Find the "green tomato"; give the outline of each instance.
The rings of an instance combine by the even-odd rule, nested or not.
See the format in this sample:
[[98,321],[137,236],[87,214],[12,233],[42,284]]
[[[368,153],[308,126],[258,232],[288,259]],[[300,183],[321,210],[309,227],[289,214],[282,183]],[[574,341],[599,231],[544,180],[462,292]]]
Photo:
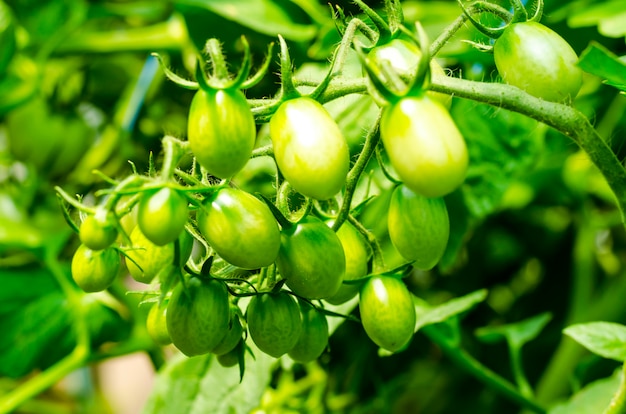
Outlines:
[[168,300],[161,304],[155,303],[150,309],[147,317],[146,326],[148,333],[157,344],[165,346],[171,343],[171,338],[167,329],[167,325],[166,321],[167,315],[167,306],[170,300]]
[[380,347],[392,352],[402,349],[412,338],[416,322],[416,313],[411,295],[402,280],[393,277],[377,275],[370,278],[364,285],[360,293],[359,309],[363,326],[370,339]]
[[559,35],[547,27],[537,22],[528,21],[509,25],[495,42],[493,51],[496,66],[505,82],[524,90],[532,95],[549,101],[560,102],[573,100],[580,90],[582,83],[582,71],[577,65],[578,57],[570,45]]
[[194,356],[209,353],[221,342],[228,332],[230,310],[227,290],[225,284],[215,279],[203,279],[192,277],[185,283],[179,283],[174,289],[167,308],[166,321],[169,334],[174,345],[187,356]]
[[350,158],[348,145],[335,121],[321,104],[309,97],[300,97],[283,102],[269,121],[270,135],[273,146],[275,159],[280,171],[295,190],[308,197],[323,200],[328,199],[337,194],[344,185],[348,171]]
[[244,346],[243,340],[240,340],[232,350],[224,354],[219,355],[218,354],[216,358],[219,364],[224,367],[233,367],[239,363],[240,357],[243,358]]
[[98,209],[94,215],[87,216],[81,224],[79,228],[79,237],[81,242],[90,249],[95,250],[101,250],[108,247],[117,239],[118,231],[113,219],[112,215],[103,209]]
[[294,361],[302,363],[310,362],[318,358],[326,348],[328,344],[329,333],[327,320],[324,314],[305,302],[300,302],[300,307],[302,318],[302,331],[294,347],[287,353]]
[[222,188],[215,192],[204,202],[203,206],[197,213],[198,228],[212,248],[226,261],[236,266],[246,269],[256,269],[272,264],[277,257],[280,245],[280,233],[278,225],[268,206],[257,198],[246,192],[231,188]]
[[277,358],[288,352],[296,345],[302,329],[302,323],[299,309],[297,303],[288,293],[282,291],[278,293],[270,293],[253,296],[247,308],[247,320],[250,336],[259,349],[269,355]]
[[394,190],[389,208],[388,219],[388,229],[390,238],[393,244],[403,257],[408,260],[413,261],[413,265],[420,270],[430,270],[438,263],[445,251],[449,239],[450,227],[448,214],[445,202],[442,198],[428,198],[418,195],[402,184]]
[[92,250],[83,244],[81,244],[76,251],[73,256],[71,264],[71,271],[73,279],[82,290],[86,292],[98,292],[104,290],[110,286],[117,276],[121,263],[119,254],[114,248],[109,248],[102,250]]
[[[344,280],[353,280],[362,278],[368,273],[368,267],[369,253],[363,237],[353,225],[346,221],[341,226],[336,233],[342,245],[344,251],[346,264],[346,270]],[[357,284],[347,284],[343,283],[336,294],[324,299],[328,302],[334,305],[339,305],[353,298],[358,292],[361,287]],[[332,227],[332,221],[327,224]]]
[[381,139],[394,169],[406,186],[417,193],[427,197],[441,197],[453,191],[464,181],[468,164],[468,152],[464,139],[447,110],[439,103],[426,96],[420,97],[406,97],[386,107],[383,111],[380,126]]
[[240,341],[243,333],[243,329],[238,315],[234,312],[231,312],[229,325],[228,330],[225,336],[222,340],[211,352],[217,355],[223,355],[228,353],[234,349]]
[[256,136],[256,128],[253,115],[244,95],[241,91],[236,89],[214,90],[206,91],[200,88],[193,98],[190,109],[188,123],[188,138],[191,149],[199,163],[211,174],[221,178],[229,178],[242,169],[250,157],[255,144]]
[[[394,91],[401,94],[405,91],[395,89],[381,68],[383,65],[387,65],[408,85],[411,80],[415,78],[418,64],[421,58],[422,54],[418,46],[411,42],[403,39],[396,38],[385,44],[373,48],[366,56],[366,62],[378,75],[384,83]],[[367,88],[369,93],[379,106],[385,106],[387,103],[383,96],[379,93],[368,78]],[[434,80],[446,76],[445,72],[439,63],[433,59],[430,63],[431,76]],[[426,94],[433,99],[438,101],[443,105],[449,108],[451,103],[451,96],[444,94],[430,91]]]
[[[130,236],[131,246],[124,251],[128,257],[126,259],[126,265],[129,272],[134,279],[139,282],[149,284],[163,269],[169,269],[174,263],[175,248],[174,243],[170,243],[163,246],[159,246],[150,241],[142,232],[139,226],[133,229]],[[189,257],[191,253],[193,238],[185,231],[179,236],[181,265],[185,263]]]
[[137,223],[143,234],[153,243],[159,246],[163,246],[176,240],[181,234],[188,219],[188,202],[185,196],[179,192],[168,187],[164,187],[158,190],[144,193],[139,201]]
[[308,215],[298,223],[282,230],[280,249],[276,261],[276,265],[279,272],[286,281],[286,285],[297,295],[310,299],[322,299],[330,297],[336,294],[341,286],[345,274],[346,264],[345,255],[341,242],[335,232],[319,219]]

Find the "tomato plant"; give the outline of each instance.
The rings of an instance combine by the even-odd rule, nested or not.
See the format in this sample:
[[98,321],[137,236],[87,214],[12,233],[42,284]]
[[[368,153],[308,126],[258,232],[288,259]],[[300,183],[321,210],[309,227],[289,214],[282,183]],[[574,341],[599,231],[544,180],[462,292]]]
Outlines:
[[282,230],[280,248],[276,262],[277,268],[289,288],[297,294],[309,299],[321,299],[330,297],[338,292],[345,274],[346,264],[345,256],[341,242],[335,233],[325,224],[315,217],[307,216],[294,226]]
[[285,292],[270,293],[253,296],[248,306],[246,316],[250,336],[258,348],[269,355],[277,358],[285,354],[295,346],[302,331],[302,323],[299,309],[295,300]]
[[417,193],[427,197],[441,197],[453,191],[462,184],[465,178],[468,165],[468,151],[463,137],[446,109],[439,103],[426,96],[420,97],[406,97],[384,108],[380,124],[380,135],[392,166],[406,186]]
[[188,202],[184,195],[168,187],[164,187],[160,189],[152,192],[146,192],[142,197],[139,203],[137,223],[142,232],[150,241],[158,246],[163,246],[176,240],[183,230],[188,218]]
[[96,292],[104,290],[110,286],[117,277],[120,267],[120,259],[119,254],[114,248],[109,248],[102,250],[93,250],[84,245],[80,245],[73,255],[71,266],[72,277],[79,287],[86,292]]
[[372,276],[364,285],[360,291],[359,308],[363,327],[371,340],[381,347],[395,353],[405,347],[412,337],[415,329],[416,317],[415,307],[411,295],[402,280],[389,276]]
[[209,243],[223,259],[236,266],[247,269],[254,269],[270,265],[276,258],[280,245],[280,233],[277,223],[268,207],[258,199],[247,192],[231,188],[221,188],[206,200],[197,215],[198,227]]
[[388,230],[391,241],[405,259],[412,261],[415,267],[422,270],[430,270],[437,264],[443,255],[449,239],[450,227],[448,213],[445,202],[442,198],[426,198],[415,193],[402,184],[394,190],[388,212]]
[[570,45],[558,34],[543,24],[531,21],[510,24],[495,43],[493,50],[495,63],[504,81],[520,88],[535,96],[554,102],[571,101],[576,97],[582,85],[582,71],[577,65],[578,57]]
[[173,291],[167,309],[166,317],[167,329],[174,345],[187,356],[194,356],[209,353],[221,342],[228,332],[230,310],[227,290],[223,283],[215,279],[206,280],[195,277],[191,277],[183,283],[179,283]]
[[279,169],[294,189],[306,196],[322,200],[329,199],[338,193],[345,183],[349,165],[349,151],[347,143],[336,123],[322,105],[309,97],[301,97],[288,100],[279,107],[270,120],[269,125],[275,159]]
[[244,166],[250,157],[255,143],[256,130],[254,118],[243,93],[239,90],[232,89],[205,90],[201,89],[196,92],[189,111],[188,130],[188,139],[192,150],[198,162],[210,173],[221,178],[227,178],[232,176]]

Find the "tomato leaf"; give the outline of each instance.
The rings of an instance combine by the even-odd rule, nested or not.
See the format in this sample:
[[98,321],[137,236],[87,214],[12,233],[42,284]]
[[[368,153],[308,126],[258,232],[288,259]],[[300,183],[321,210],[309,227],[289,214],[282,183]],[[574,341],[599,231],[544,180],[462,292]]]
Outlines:
[[507,340],[512,348],[519,348],[525,343],[530,341],[536,337],[551,319],[552,316],[548,313],[543,313],[519,322],[498,326],[492,326],[480,328],[476,330],[476,335],[478,339],[486,343],[494,343],[503,340]]
[[416,304],[417,319],[415,328],[415,332],[425,326],[445,321],[472,308],[486,299],[488,293],[486,289],[482,289],[471,293],[462,297],[456,298],[435,307],[430,307],[424,302]]
[[[191,358],[183,357],[172,359],[159,374],[156,380],[153,392],[147,404],[144,412],[153,414],[177,412],[183,412],[191,414],[202,413],[218,414],[223,413],[247,413],[259,405],[262,396],[271,379],[271,367],[275,359],[254,348],[254,358],[246,351],[245,360],[246,370],[240,383],[239,370],[233,367],[227,368],[221,366],[214,355],[210,354]],[[252,341],[248,341],[253,348]]]
[[602,357],[616,360],[621,362],[626,361],[626,326],[617,323],[609,322],[592,322],[572,325],[564,329],[563,333],[569,336],[590,351]]
[[603,46],[597,42],[593,42],[582,52],[578,64],[582,69],[605,80],[605,82],[623,91],[626,91],[626,64],[618,59],[618,57]]
[[620,370],[618,370],[610,377],[597,380],[589,384],[573,395],[566,401],[556,405],[549,410],[547,414],[567,414],[571,413],[584,414],[591,414],[602,413],[608,405],[612,397],[620,385]]

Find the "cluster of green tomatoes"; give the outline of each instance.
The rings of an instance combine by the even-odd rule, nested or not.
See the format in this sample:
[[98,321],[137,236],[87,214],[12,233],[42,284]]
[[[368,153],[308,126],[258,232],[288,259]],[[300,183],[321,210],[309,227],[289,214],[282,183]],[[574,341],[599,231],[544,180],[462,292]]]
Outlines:
[[[363,170],[361,156],[371,157],[367,141],[357,161],[351,164],[348,144],[336,122],[316,97],[299,95],[286,74],[290,61],[283,65],[283,88],[281,98],[272,104],[268,148],[258,148],[256,117],[241,89],[250,68],[245,65],[235,80],[227,80],[215,42],[206,44],[215,66],[211,80],[199,69],[197,89],[189,111],[187,141],[164,137],[164,160],[160,175],[134,175],[116,184],[97,207],[80,206],[84,216],[79,227],[80,244],[72,260],[72,275],[77,284],[88,293],[108,289],[120,272],[122,257],[129,275],[138,282],[151,285],[158,291],[147,320],[148,331],[160,345],[171,343],[188,356],[215,353],[223,365],[234,365],[243,357],[246,341],[251,339],[259,350],[277,358],[287,353],[294,361],[305,362],[318,358],[328,346],[328,316],[337,316],[326,306],[342,304],[358,296],[360,320],[368,336],[380,347],[394,353],[404,348],[412,338],[417,317],[413,299],[399,272],[379,266],[375,237],[351,213],[351,182],[357,181]],[[447,247],[450,225],[444,197],[464,182],[468,164],[468,148],[448,111],[450,97],[427,91],[428,79],[445,76],[442,68],[429,58],[421,43],[396,37],[360,53],[368,76],[367,91],[381,107],[379,134],[395,180],[387,217],[388,236],[399,253],[414,268],[427,271],[437,265]],[[274,201],[238,187],[233,179],[254,155],[271,157],[276,166]],[[535,22],[516,23],[495,43],[495,61],[507,82],[516,84],[515,66],[507,64],[508,53],[527,32],[539,31],[534,37],[545,35],[547,29]],[[581,84],[562,90],[547,88],[558,96],[544,98],[559,101],[576,94]],[[181,159],[191,153],[194,160],[188,172],[178,168]],[[323,211],[323,206],[347,204],[344,210]],[[282,61],[288,61],[287,49],[281,39]],[[294,215],[293,194],[299,202]]]

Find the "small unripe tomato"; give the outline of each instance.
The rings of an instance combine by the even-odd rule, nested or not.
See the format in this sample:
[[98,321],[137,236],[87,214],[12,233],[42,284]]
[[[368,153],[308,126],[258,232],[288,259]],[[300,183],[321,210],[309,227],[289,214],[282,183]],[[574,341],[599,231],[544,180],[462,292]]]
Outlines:
[[144,193],[139,201],[137,223],[143,234],[153,243],[159,246],[163,246],[176,240],[183,230],[188,218],[188,202],[184,195],[168,187],[165,187],[158,190]]
[[79,227],[79,238],[84,245],[93,250],[101,250],[107,248],[117,239],[118,231],[111,214],[102,209],[98,209],[94,215],[88,215]]
[[108,248],[100,250],[93,250],[82,244],[81,244],[74,254],[71,264],[71,271],[73,279],[82,290],[86,292],[96,292],[104,290],[110,286],[114,281],[120,269],[120,257],[118,252],[112,248]]

